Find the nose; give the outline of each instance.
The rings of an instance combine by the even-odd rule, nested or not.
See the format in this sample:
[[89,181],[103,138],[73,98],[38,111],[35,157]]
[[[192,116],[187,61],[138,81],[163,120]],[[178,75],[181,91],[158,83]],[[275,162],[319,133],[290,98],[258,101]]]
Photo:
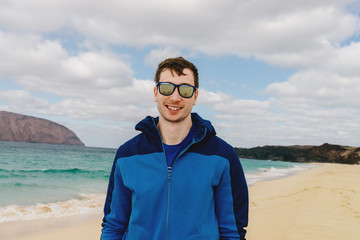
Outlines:
[[173,93],[174,94],[170,95],[170,100],[173,101],[180,101],[182,99],[180,95],[179,94],[178,88],[177,86]]

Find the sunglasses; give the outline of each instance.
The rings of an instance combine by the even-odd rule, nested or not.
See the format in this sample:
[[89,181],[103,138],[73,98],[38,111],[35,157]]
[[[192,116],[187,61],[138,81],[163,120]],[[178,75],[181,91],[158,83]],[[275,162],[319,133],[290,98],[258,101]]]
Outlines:
[[181,97],[186,98],[191,98],[197,88],[193,86],[186,84],[182,84],[178,85],[168,82],[159,82],[158,84],[157,82],[157,87],[161,95],[169,96],[172,95],[176,88],[178,88],[178,92]]

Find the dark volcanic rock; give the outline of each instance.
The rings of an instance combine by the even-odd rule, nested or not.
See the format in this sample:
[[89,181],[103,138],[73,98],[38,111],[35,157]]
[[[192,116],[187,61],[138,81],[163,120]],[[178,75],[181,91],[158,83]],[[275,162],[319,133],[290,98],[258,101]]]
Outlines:
[[277,160],[295,162],[324,162],[333,163],[356,164],[360,164],[360,148],[351,147],[336,145],[326,143],[320,146],[267,146],[251,148],[235,148],[236,153],[237,151],[238,156],[244,158],[270,160]]
[[63,126],[54,122],[47,120],[39,118],[28,116],[2,111],[0,111],[0,140],[5,141],[29,142],[42,143],[58,144],[77,145],[84,146],[84,143],[76,136],[74,132]]

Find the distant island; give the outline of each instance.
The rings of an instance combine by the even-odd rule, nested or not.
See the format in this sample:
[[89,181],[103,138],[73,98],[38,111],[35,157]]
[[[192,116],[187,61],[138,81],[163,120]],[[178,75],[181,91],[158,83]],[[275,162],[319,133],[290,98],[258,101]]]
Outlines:
[[268,146],[249,148],[235,148],[236,152],[240,158],[256,159],[269,160],[275,160],[294,162],[318,162],[350,164],[360,164],[360,148],[336,145],[326,143],[320,146]]
[[40,143],[59,144],[84,146],[84,143],[77,137],[75,133],[64,126],[54,122],[44,119],[19,114],[5,111],[0,111],[0,140],[4,141],[27,142]]

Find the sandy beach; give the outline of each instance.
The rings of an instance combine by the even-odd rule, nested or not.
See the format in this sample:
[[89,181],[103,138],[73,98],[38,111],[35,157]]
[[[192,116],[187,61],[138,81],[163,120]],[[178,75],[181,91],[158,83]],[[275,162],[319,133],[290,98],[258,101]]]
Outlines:
[[333,240],[338,239],[355,240],[360,238],[360,165],[321,164],[321,166],[313,169],[301,172],[294,176],[277,180],[258,183],[250,188],[250,219],[247,236],[249,240],[275,239],[280,240],[298,240],[302,239],[311,240]]
[[[360,165],[322,164],[318,167],[300,172],[295,175],[280,179],[256,183],[250,187],[250,218],[247,237],[248,240],[298,240],[302,239],[313,240],[333,240],[338,239],[355,240],[360,238]],[[0,224],[0,230],[6,228],[8,233],[2,240],[50,240],[86,240],[98,240],[100,235],[101,213],[77,220],[73,217],[68,219],[33,222],[32,227],[36,226],[37,232],[31,231],[27,232],[23,229],[29,228],[29,223],[12,223]],[[20,229],[19,234],[9,234],[9,230]]]

